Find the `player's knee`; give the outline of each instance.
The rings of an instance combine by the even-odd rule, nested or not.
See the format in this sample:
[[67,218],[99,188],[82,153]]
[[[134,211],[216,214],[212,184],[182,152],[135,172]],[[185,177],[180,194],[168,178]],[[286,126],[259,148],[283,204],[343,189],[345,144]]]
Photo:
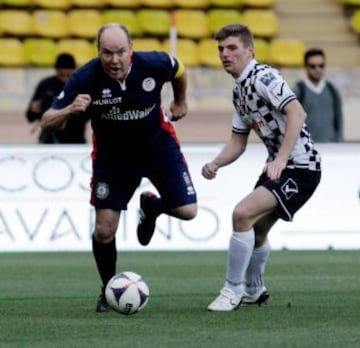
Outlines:
[[234,229],[234,230],[239,231],[245,231],[251,228],[251,219],[248,215],[245,210],[238,208],[237,208],[233,210],[232,218]]
[[95,226],[95,233],[94,231],[95,238],[98,242],[103,243],[108,243],[112,241],[115,235],[117,228],[116,224],[114,222],[101,220],[100,221],[96,221]]

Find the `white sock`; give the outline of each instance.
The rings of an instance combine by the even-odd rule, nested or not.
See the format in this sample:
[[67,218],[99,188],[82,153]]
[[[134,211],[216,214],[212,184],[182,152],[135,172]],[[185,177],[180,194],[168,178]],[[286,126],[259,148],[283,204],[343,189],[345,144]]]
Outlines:
[[225,286],[231,288],[234,292],[239,294],[244,292],[245,284],[245,274],[251,257],[255,239],[254,232],[253,228],[246,232],[233,232],[232,236],[231,236],[229,245],[226,278]]
[[266,263],[268,259],[271,250],[270,245],[267,240],[262,246],[258,248],[254,248],[251,257],[248,267],[246,271],[246,282],[247,286],[246,291],[251,295],[256,293],[261,290],[265,283],[264,280],[264,275]]

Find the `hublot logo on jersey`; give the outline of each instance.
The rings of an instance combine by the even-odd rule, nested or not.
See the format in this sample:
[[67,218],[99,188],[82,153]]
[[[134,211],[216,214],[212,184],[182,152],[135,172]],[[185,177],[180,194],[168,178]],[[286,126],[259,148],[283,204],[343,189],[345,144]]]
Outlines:
[[98,99],[92,101],[92,104],[95,105],[113,105],[118,104],[122,102],[122,97],[113,97],[115,98]]

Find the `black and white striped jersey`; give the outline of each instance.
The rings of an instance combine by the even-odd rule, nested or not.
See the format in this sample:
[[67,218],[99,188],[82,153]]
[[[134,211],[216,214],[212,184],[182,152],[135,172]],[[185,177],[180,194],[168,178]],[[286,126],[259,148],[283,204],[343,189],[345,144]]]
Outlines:
[[[259,64],[256,60],[252,60],[242,73],[240,77],[235,80],[235,85],[233,91],[233,102],[235,108],[233,118],[232,131],[236,133],[248,134],[252,128],[261,139],[267,148],[268,154],[267,162],[272,161],[276,156],[284,138],[286,122],[286,116],[283,110],[286,104],[296,98],[296,96],[281,75],[279,71],[269,66],[263,64]],[[321,170],[321,158],[318,152],[315,148],[309,132],[304,124],[288,161],[287,168],[302,168],[312,170]]]

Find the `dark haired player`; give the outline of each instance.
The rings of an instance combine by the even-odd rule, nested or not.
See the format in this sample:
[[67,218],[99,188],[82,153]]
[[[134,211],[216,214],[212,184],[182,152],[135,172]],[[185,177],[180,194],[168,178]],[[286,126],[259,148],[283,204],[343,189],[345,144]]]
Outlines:
[[[264,168],[258,179],[253,192],[241,200],[234,208],[232,215],[233,232],[230,240],[225,284],[220,293],[207,308],[212,311],[232,311],[242,304],[261,304],[270,297],[264,282],[265,266],[271,250],[266,236],[279,218],[291,222],[296,211],[307,202],[320,182],[321,172],[320,156],[313,143],[304,123],[306,114],[288,85],[276,69],[259,63],[254,58],[254,48],[253,35],[247,27],[239,24],[224,26],[215,36],[224,70],[235,78],[233,93],[234,112],[231,137],[219,154],[210,162],[203,166],[202,173],[205,178],[212,179],[216,176],[218,169],[230,164],[239,158],[245,151],[250,130],[253,129],[266,147],[268,155]],[[245,180],[240,173],[237,181]]]
[[[186,74],[180,61],[163,52],[133,52],[130,36],[126,27],[110,22],[100,29],[98,35],[98,57],[77,70],[66,85],[63,91],[42,119],[42,128],[47,131],[62,128],[70,118],[77,118],[85,111],[90,114],[93,133],[93,174],[91,184],[91,204],[95,207],[96,217],[92,248],[102,283],[102,289],[97,305],[97,311],[104,312],[109,310],[104,294],[104,288],[109,280],[116,272],[116,264],[117,254],[115,236],[119,224],[120,210],[127,210],[127,205],[143,178],[147,177],[155,186],[161,196],[146,191],[140,195],[140,219],[137,231],[139,241],[143,246],[148,244],[154,232],[156,218],[163,213],[185,220],[193,219],[197,213],[197,201],[196,194],[187,165],[171,122],[182,119],[187,114],[186,89]],[[170,116],[165,115],[161,105],[161,89],[166,82],[171,82],[175,99],[170,105]]]

